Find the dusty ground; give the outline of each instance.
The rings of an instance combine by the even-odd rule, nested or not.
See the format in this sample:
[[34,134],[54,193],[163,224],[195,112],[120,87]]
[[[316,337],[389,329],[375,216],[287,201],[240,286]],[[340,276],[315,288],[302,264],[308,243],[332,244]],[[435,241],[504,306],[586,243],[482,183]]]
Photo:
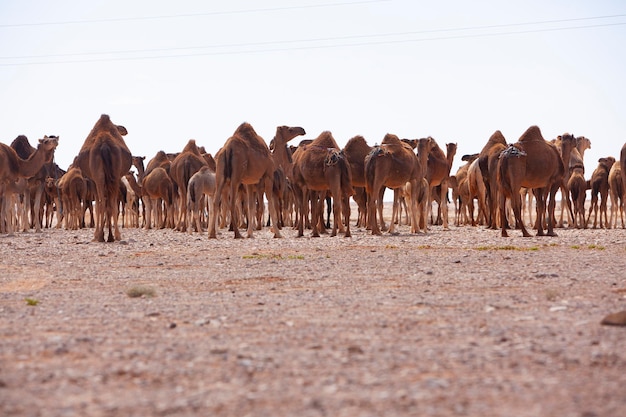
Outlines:
[[[266,229],[253,239],[235,240],[225,231],[215,240],[169,231],[123,230],[123,241],[111,244],[91,243],[92,229],[73,232],[57,230],[0,237],[0,416],[162,416],[166,415],[265,416],[626,416],[626,328],[599,324],[606,314],[626,309],[626,230],[560,230],[557,238],[523,238],[514,230],[510,239],[499,238],[499,232],[469,227],[433,228],[428,235],[410,235],[404,226],[399,235],[375,237],[354,229],[352,238],[296,238],[293,230],[284,230],[285,239],[273,239]],[[154,296],[129,297],[129,290],[154,290]]]

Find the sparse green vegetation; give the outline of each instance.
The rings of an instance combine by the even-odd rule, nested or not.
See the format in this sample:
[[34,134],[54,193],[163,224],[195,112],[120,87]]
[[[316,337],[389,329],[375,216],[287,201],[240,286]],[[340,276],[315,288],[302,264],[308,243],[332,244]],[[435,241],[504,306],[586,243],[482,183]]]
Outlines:
[[540,247],[536,246],[526,247],[522,247],[510,245],[505,245],[503,246],[481,246],[474,248],[475,250],[484,251],[494,250],[513,251],[538,251]]
[[28,306],[35,306],[39,304],[39,300],[32,298],[24,298],[25,301]]
[[145,297],[154,297],[156,293],[154,289],[153,288],[148,286],[138,285],[139,286],[134,286],[128,289],[126,292],[127,295],[132,298]]
[[559,294],[557,290],[551,289],[549,289],[545,291],[546,300],[552,302],[557,300]]

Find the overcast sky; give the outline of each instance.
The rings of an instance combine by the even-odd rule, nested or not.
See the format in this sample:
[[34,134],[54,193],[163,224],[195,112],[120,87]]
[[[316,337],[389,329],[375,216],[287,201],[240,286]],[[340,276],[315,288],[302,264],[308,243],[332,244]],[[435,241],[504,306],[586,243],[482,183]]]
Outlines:
[[360,1],[354,0],[180,1],[0,1],[0,141],[9,144],[18,134],[26,134],[33,144],[46,133],[61,136],[55,160],[66,169],[102,112],[129,130],[126,141],[133,154],[152,158],[157,151],[178,152],[192,137],[214,154],[242,121],[248,121],[268,143],[279,124],[304,126],[310,139],[329,129],[340,145],[359,133],[371,144],[379,143],[387,132],[412,139],[432,135],[443,148],[449,141],[458,143],[455,171],[462,154],[478,152],[495,130],[501,130],[509,142],[514,142],[531,125],[538,124],[547,140],[567,131],[590,138],[593,146],[585,158],[588,177],[602,156],[617,156],[626,138],[626,3],[622,1],[420,1],[410,0]]

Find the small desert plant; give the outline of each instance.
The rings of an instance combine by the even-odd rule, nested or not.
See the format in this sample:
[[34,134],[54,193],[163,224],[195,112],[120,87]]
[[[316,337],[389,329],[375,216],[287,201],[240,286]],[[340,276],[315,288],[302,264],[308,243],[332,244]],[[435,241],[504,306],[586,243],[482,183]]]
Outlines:
[[28,306],[35,306],[39,304],[39,300],[32,298],[24,298],[25,301]]
[[139,286],[134,286],[128,289],[126,292],[127,295],[132,298],[145,297],[154,297],[156,292],[155,291],[152,287],[137,285]]

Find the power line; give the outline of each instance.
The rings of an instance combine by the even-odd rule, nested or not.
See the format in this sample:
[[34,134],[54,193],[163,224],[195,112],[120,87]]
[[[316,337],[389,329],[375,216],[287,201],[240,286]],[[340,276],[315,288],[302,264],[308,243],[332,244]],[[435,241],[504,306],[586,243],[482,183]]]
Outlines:
[[30,27],[37,26],[69,25],[119,22],[140,21],[154,20],[175,19],[197,17],[258,13],[264,13],[282,11],[302,10],[309,9],[348,6],[374,3],[387,2],[392,0],[365,0],[360,1],[328,3],[313,5],[287,6],[282,7],[264,8],[249,9],[196,13],[134,17],[125,17],[79,20],[74,20],[50,22],[19,23],[13,24],[0,24],[0,28]]
[[[626,22],[618,22],[592,25],[587,25],[507,31],[501,32],[465,34],[422,38],[384,40],[386,39],[357,42],[349,42],[319,45],[300,45],[292,47],[277,47],[273,48],[214,51],[209,51],[194,53],[121,57],[109,57],[56,61],[42,61],[15,63],[0,63],[0,66],[12,66],[104,62],[179,58],[203,56],[236,55],[258,53],[265,53],[348,47],[357,47],[377,45],[425,42],[463,39],[481,38],[574,30],[608,27],[625,26]],[[70,54],[46,55],[11,57],[0,57],[4,60],[13,59],[33,59],[74,57],[100,55],[131,54],[129,53],[141,54],[159,52],[173,52],[191,50],[237,48],[251,48],[261,46],[284,45],[302,43],[331,42],[370,38],[383,38],[388,37],[463,31],[492,28],[517,27],[524,25],[536,25],[544,22],[536,22],[521,24],[497,25],[467,28],[426,30],[426,31],[381,34],[371,35],[359,35],[298,40],[276,41],[205,46],[133,50],[106,52],[93,52]],[[582,18],[557,21],[549,21],[548,23],[564,22],[576,20],[587,20],[595,18]]]

